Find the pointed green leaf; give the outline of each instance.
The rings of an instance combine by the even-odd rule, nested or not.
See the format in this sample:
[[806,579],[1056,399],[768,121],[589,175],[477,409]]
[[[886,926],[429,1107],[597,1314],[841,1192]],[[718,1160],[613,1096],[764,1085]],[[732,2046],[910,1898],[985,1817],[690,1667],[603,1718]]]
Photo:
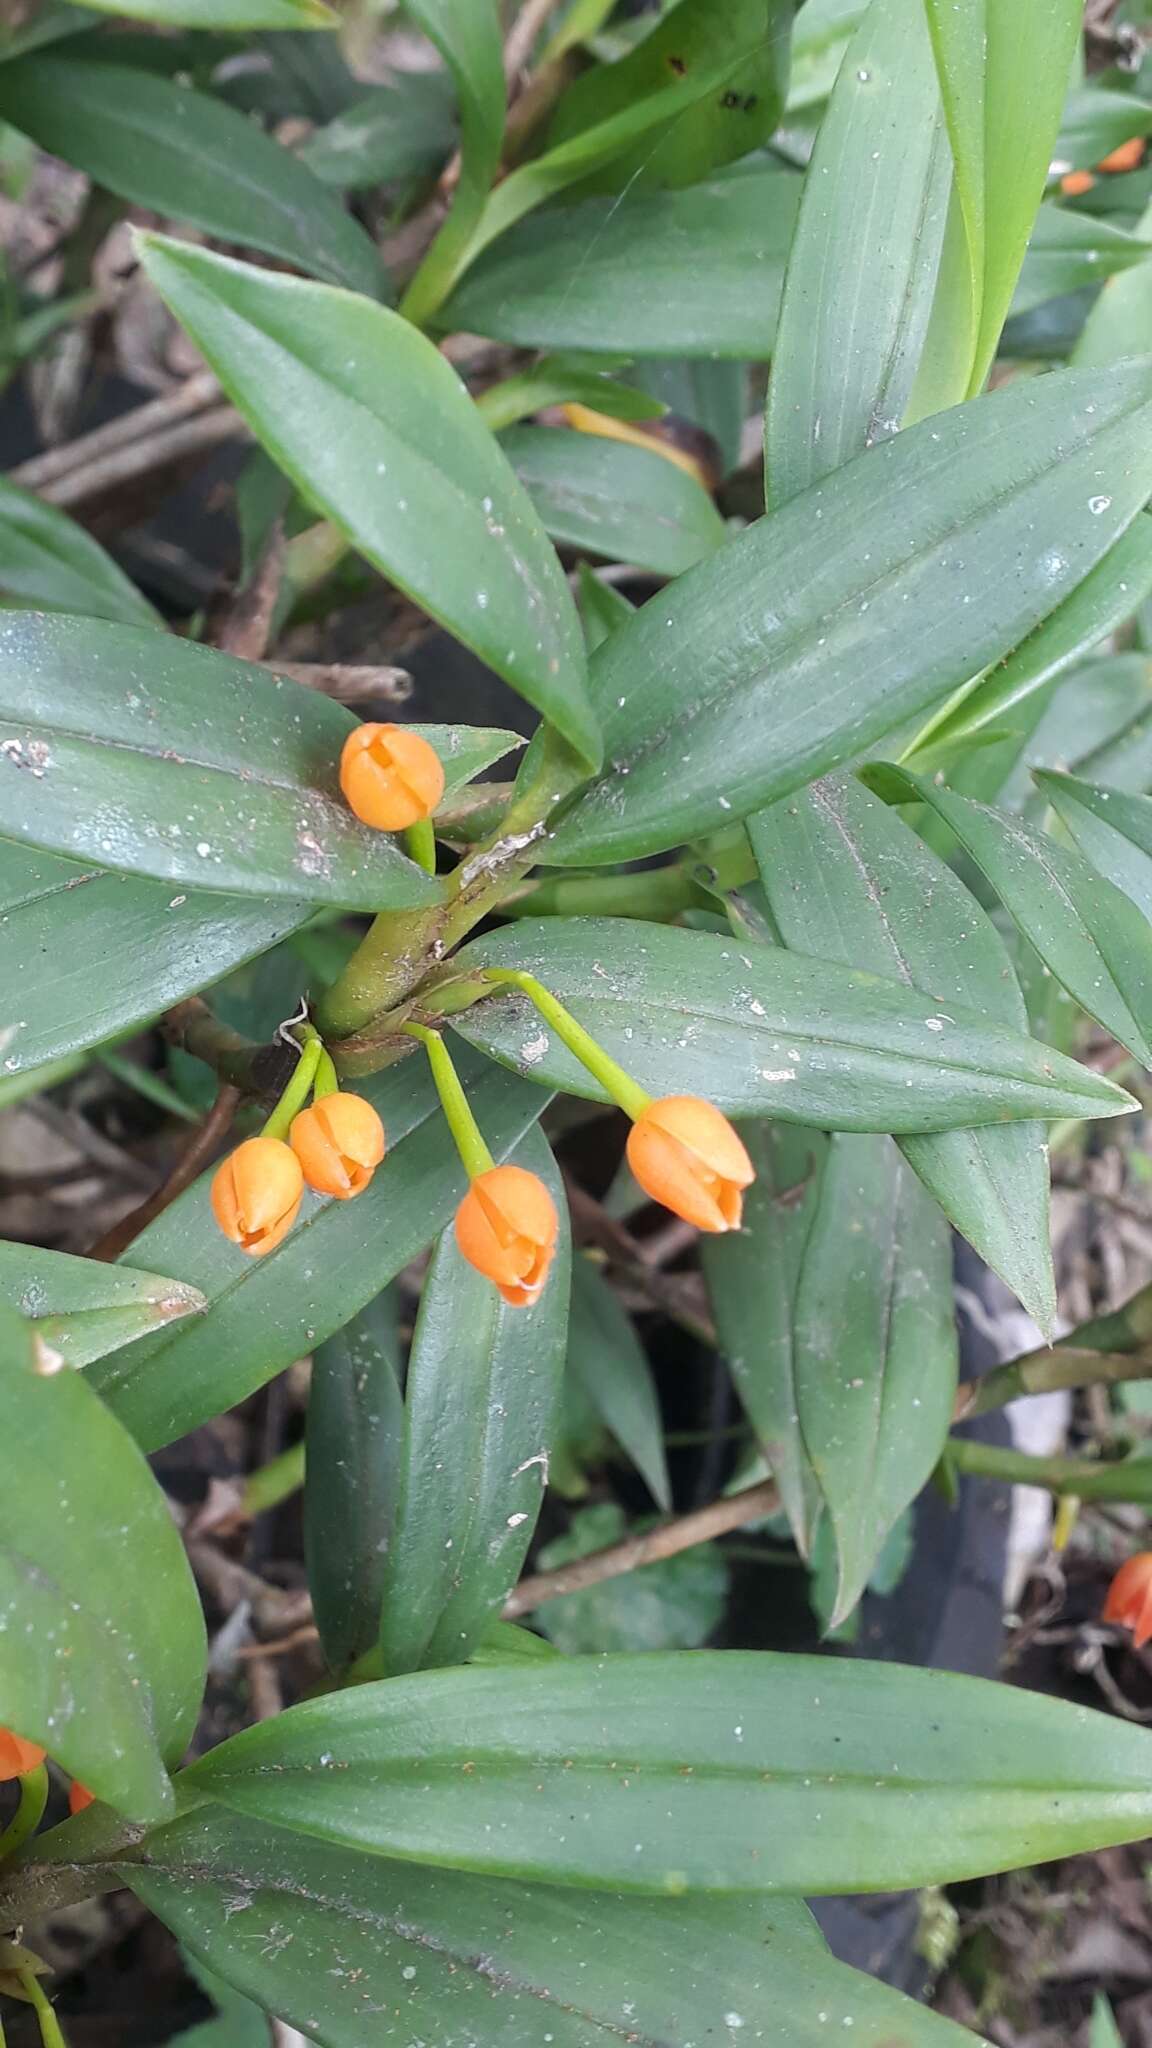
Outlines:
[[436,884],[404,856],[393,837],[360,824],[342,797],[338,781],[341,749],[359,721],[332,699],[260,668],[158,632],[48,614],[0,614],[0,833],[62,854],[176,884],[268,898],[280,896],[368,909],[413,907],[436,899]]
[[461,130],[459,174],[448,213],[403,300],[404,315],[418,325],[424,324],[441,299],[476,228],[498,170],[505,119],[505,93],[500,15],[495,0],[409,0],[407,13],[443,56],[456,89]]
[[302,2027],[324,2048],[381,2048],[382,2029],[398,2006],[413,2040],[445,2042],[466,2038],[476,2048],[539,2048],[545,2034],[559,2048],[597,2048],[622,2032],[666,2048],[694,2048],[739,2026],[751,2041],[761,2032],[778,2048],[824,2048],[832,2028],[851,2020],[855,2048],[978,2048],[977,2037],[833,1958],[800,1900],[683,1899],[660,1900],[524,1885],[394,1863],[295,1836],[208,1805],[150,1836],[121,1875],[185,1944],[242,1991]]
[[656,1503],[667,1513],[672,1508],[659,1401],[649,1364],[631,1320],[608,1283],[587,1258],[575,1258],[572,1269],[572,1290],[567,1359],[568,1369],[593,1410],[642,1475]]
[[1108,1999],[1099,1992],[1094,2000],[1089,2048],[1125,2048]]
[[340,25],[340,16],[322,0],[79,0],[82,7],[168,26],[184,26],[196,29],[334,30]]
[[18,1243],[0,1242],[0,1297],[32,1322],[35,1334],[70,1367],[79,1368],[140,1337],[205,1308],[204,1298],[196,1288],[149,1272],[132,1272],[88,1259]]
[[1131,900],[1152,924],[1152,848],[1148,843],[1148,821],[1141,806],[1148,800],[1134,799],[1135,813],[1112,809],[1120,793],[1097,789],[1069,777],[1050,773],[1036,776],[1043,791],[1093,867]]
[[377,1642],[387,1544],[393,1523],[403,1426],[403,1406],[395,1289],[380,1294],[314,1353],[308,1403],[304,1497],[304,1528],[308,1583],[323,1650],[330,1669],[339,1675]]
[[47,151],[66,160],[121,197],[233,243],[259,249],[291,265],[377,297],[385,281],[373,242],[308,168],[227,103],[146,69],[102,61],[114,44],[91,45],[94,54],[39,52],[5,64],[0,72],[0,114]]
[[547,849],[550,862],[600,863],[650,853],[734,821],[845,761],[1011,650],[1077,586],[1141,510],[1152,483],[1152,363],[1141,359],[1102,373],[1060,372],[952,409],[866,452],[736,538],[649,603],[594,655],[592,676],[609,765],[560,819]]
[[[370,1187],[353,1202],[308,1196],[295,1229],[268,1256],[252,1261],[220,1233],[211,1214],[207,1175],[166,1210],[132,1245],[126,1263],[172,1269],[204,1292],[207,1312],[173,1331],[145,1340],[90,1368],[88,1376],[140,1443],[154,1450],[234,1405],[340,1328],[417,1255],[449,1220],[464,1190],[465,1178],[433,1089],[420,1065],[405,1064],[357,1087],[374,1102],[385,1123],[390,1148]],[[486,1065],[468,1070],[471,1102],[497,1158],[515,1145],[545,1107],[546,1097]]]
[[447,162],[457,137],[456,105],[451,80],[441,71],[404,73],[403,84],[382,84],[374,87],[312,133],[296,153],[323,183],[339,190],[358,191],[401,179],[425,177]]
[[[994,888],[1006,910],[1056,978],[1082,1006],[1145,1065],[1152,1065],[1152,928],[1127,897],[1097,873],[1082,856],[1009,814],[962,797],[925,778],[915,778],[902,770],[882,768],[876,772],[886,786],[928,803],[949,827]],[[1117,796],[1116,802],[1139,802]]]
[[519,1671],[512,1687],[503,1669],[470,1667],[371,1684],[299,1706],[241,1733],[185,1772],[184,1785],[236,1811],[310,1835],[413,1862],[542,1881],[672,1894],[689,1890],[812,1893],[895,1889],[942,1882],[1144,1837],[1152,1824],[1151,1738],[1145,1729],[1012,1687],[950,1674],[847,1659],[704,1651],[547,1660]]
[[1103,219],[1064,208],[1044,206],[1038,216],[1012,304],[1014,318],[1049,300],[1087,288],[1098,288],[1109,279],[1146,264],[1152,256],[1152,244]]
[[768,397],[765,452],[769,501],[777,507],[902,425],[930,316],[953,172],[922,0],[873,0],[844,57],[807,171],[800,215],[789,260]]
[[[849,777],[816,785],[752,818],[749,831],[773,917],[784,944],[790,949],[893,978],[946,1008],[956,1001],[1013,1030],[1027,1030],[1027,1014],[1006,947],[989,918],[952,871],[894,814]],[[912,1136],[900,1142],[910,1164],[958,1228],[1015,1292],[1043,1330],[1051,1332],[1056,1306],[1049,1236],[1049,1182],[1045,1127],[1039,1123]]]
[[0,479],[0,603],[73,612],[139,626],[160,624],[152,608],[97,541],[64,512],[6,479]]
[[[587,1030],[653,1094],[701,1093],[735,1115],[767,1115],[822,1128],[905,1133],[998,1124],[1006,1118],[1123,1113],[1132,1101],[1112,1083],[1022,1035],[950,1001],[947,1008],[891,981],[769,947],[743,945],[714,934],[625,920],[548,918],[525,921],[475,941],[457,957],[463,975],[497,964],[533,973],[569,1007]],[[450,1018],[456,1032],[537,1083],[604,1100],[598,1084],[553,1037],[525,996],[503,991]]]
[[502,436],[501,445],[552,538],[607,560],[632,564],[665,576],[676,576],[715,551],[726,539],[723,521],[700,481],[657,452],[596,435],[554,428],[524,426]]
[[201,349],[261,441],[306,497],[336,522],[357,549],[540,709],[587,762],[599,760],[599,742],[585,687],[585,660],[578,619],[560,564],[527,497],[448,362],[407,320],[368,300],[256,268],[152,235],[141,238],[143,263],[158,290]]
[[200,1603],[178,1531],[143,1455],[81,1376],[67,1369],[45,1376],[33,1363],[30,1327],[6,1306],[0,1309],[0,1378],[5,1426],[20,1455],[9,1460],[0,1502],[0,1707],[4,1723],[44,1747],[101,1798],[138,1820],[159,1820],[173,1805],[164,1762],[177,1763],[195,1724],[202,1694],[205,1640]]
[[562,1183],[544,1138],[532,1130],[512,1156],[548,1184],[563,1224],[558,1253],[539,1301],[530,1308],[508,1307],[490,1281],[465,1262],[449,1229],[440,1240],[425,1286],[409,1364],[395,1518],[388,1549],[380,1633],[385,1669],[400,1672],[467,1660],[514,1585],[532,1537],[547,1481],[567,1337],[570,1247]]

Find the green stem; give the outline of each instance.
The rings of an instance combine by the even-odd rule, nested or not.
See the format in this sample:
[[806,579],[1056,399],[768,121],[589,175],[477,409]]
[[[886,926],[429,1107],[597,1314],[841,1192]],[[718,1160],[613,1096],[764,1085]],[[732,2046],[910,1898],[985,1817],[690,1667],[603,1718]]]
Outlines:
[[686,870],[678,864],[635,874],[552,875],[527,883],[502,906],[505,916],[612,916],[659,921],[669,920],[688,907],[709,905],[710,899]]
[[244,1515],[250,1519],[279,1505],[298,1491],[303,1484],[305,1468],[305,1444],[302,1440],[247,1476],[243,1486],[242,1507]]
[[970,1384],[956,1413],[964,1420],[995,1410],[1022,1396],[1058,1390],[1070,1390],[1092,1385],[1111,1385],[1135,1382],[1152,1378],[1152,1352],[1106,1353],[1076,1347],[1070,1340],[1051,1349],[1040,1350],[1001,1365]]
[[0,1834],[0,1861],[13,1856],[37,1829],[45,1811],[48,1794],[48,1774],[46,1765],[42,1764],[21,1776],[18,1806],[15,1815]]
[[451,1059],[440,1035],[419,1024],[407,1023],[404,1032],[424,1045],[445,1116],[465,1168],[471,1179],[492,1169],[494,1161],[477,1123]]
[[611,1099],[634,1120],[641,1116],[653,1098],[619,1065],[534,976],[518,970],[487,968],[482,971],[485,981],[517,988],[530,999],[541,1016],[567,1048],[593,1076]]
[[39,2025],[43,2048],[67,2048],[65,2038],[55,2013],[32,1969],[21,1969],[17,1973],[24,1995],[35,2011]]
[[436,875],[436,852],[434,827],[430,817],[418,821],[404,831],[404,839],[406,850],[410,858],[428,874],[432,876]]
[[1147,1505],[1152,1499],[1152,1458],[1106,1462],[1083,1459],[1037,1457],[1005,1447],[956,1437],[949,1439],[945,1456],[954,1469],[981,1477],[1037,1486],[1058,1495],[1074,1495],[1084,1500],[1113,1500]]
[[293,1119],[305,1105],[311,1092],[324,1047],[318,1036],[313,1032],[308,1038],[300,1054],[296,1069],[283,1092],[277,1105],[263,1127],[261,1136],[285,1140]]
[[335,1092],[339,1091],[340,1084],[334,1063],[329,1053],[322,1047],[317,1065],[314,1089],[314,1100],[319,1101]]

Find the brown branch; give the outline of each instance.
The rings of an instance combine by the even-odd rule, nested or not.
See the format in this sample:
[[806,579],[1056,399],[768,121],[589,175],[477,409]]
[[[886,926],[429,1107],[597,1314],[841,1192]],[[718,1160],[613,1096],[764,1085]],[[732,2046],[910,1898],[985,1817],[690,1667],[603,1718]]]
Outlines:
[[345,704],[354,704],[369,698],[381,698],[397,704],[406,702],[413,693],[413,678],[406,669],[390,666],[316,662],[297,663],[274,660],[264,664],[278,675],[284,676]]
[[279,1096],[294,1070],[297,1054],[281,1043],[257,1044],[217,1018],[202,997],[188,997],[168,1010],[160,1020],[160,1030],[167,1043],[185,1051],[212,1068],[222,1081],[229,1082],[246,1094],[268,1098]]
[[774,1513],[779,1505],[778,1491],[773,1481],[763,1481],[734,1495],[722,1496],[702,1509],[585,1556],[557,1570],[526,1577],[514,1589],[502,1609],[504,1620],[515,1620],[548,1601],[584,1589],[676,1555]]
[[219,399],[219,386],[212,372],[204,371],[193,376],[176,388],[59,447],[55,447],[19,465],[8,473],[9,480],[29,490],[40,491],[71,471],[84,468],[114,450],[151,435],[192,414],[203,410]]
[[551,14],[555,11],[557,0],[524,0],[506,39],[504,49],[504,74],[511,94],[515,93],[522,82],[521,74],[529,62],[537,39]]
[[231,1126],[241,1099],[240,1090],[226,1083],[221,1085],[214,1104],[193,1132],[177,1163],[159,1189],[110,1229],[87,1254],[90,1259],[113,1262],[198,1176],[214,1159]]
[[249,577],[227,600],[210,624],[206,638],[219,650],[253,663],[261,662],[266,653],[284,575],[285,547],[283,524],[278,518],[274,523]]
[[114,449],[42,486],[38,494],[45,502],[64,508],[101,496],[117,485],[164,467],[188,454],[199,453],[234,438],[250,438],[250,429],[232,407],[223,405],[175,423],[157,432]]

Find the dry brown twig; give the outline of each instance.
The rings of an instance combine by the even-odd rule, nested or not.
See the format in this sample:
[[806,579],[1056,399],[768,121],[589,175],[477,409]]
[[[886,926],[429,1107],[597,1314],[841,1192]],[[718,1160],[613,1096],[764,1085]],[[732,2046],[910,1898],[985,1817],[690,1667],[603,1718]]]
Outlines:
[[9,471],[9,479],[28,490],[42,492],[70,472],[83,470],[113,452],[166,430],[176,423],[216,405],[220,397],[220,388],[214,374],[203,370],[171,390],[62,445],[50,449]]
[[198,1176],[214,1159],[230,1129],[241,1100],[240,1090],[225,1082],[220,1088],[211,1108],[192,1133],[180,1157],[160,1188],[109,1230],[87,1254],[89,1258],[106,1262],[114,1261]]

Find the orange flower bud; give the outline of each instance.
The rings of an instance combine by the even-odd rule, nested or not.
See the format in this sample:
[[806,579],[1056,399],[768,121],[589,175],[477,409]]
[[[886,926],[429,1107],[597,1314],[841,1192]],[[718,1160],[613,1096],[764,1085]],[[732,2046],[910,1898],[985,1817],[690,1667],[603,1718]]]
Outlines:
[[1117,1623],[1132,1630],[1136,1647],[1140,1648],[1152,1638],[1152,1552],[1142,1552],[1129,1557],[1115,1575],[1108,1592],[1103,1611],[1103,1621]]
[[39,1767],[44,1761],[46,1754],[45,1749],[20,1737],[7,1728],[0,1727],[0,1782],[8,1782],[22,1777]]
[[445,778],[443,766],[433,747],[417,733],[395,724],[364,723],[350,734],[343,748],[340,766],[340,786],[351,809],[365,824],[386,831],[400,831],[433,814],[443,795]]
[[210,1194],[214,1216],[222,1232],[250,1256],[260,1256],[270,1251],[286,1236],[296,1218],[304,1190],[304,1178],[299,1159],[288,1144],[279,1139],[258,1136],[245,1141],[217,1169]]
[[1091,190],[1096,182],[1094,175],[1086,170],[1077,170],[1065,174],[1060,180],[1060,189],[1067,196],[1072,197],[1081,196]]
[[702,1231],[717,1233],[740,1227],[743,1191],[755,1178],[751,1161],[735,1130],[716,1106],[695,1097],[675,1096],[652,1102],[635,1121],[627,1142],[627,1159],[635,1179],[649,1196]]
[[365,1190],[385,1153],[385,1131],[376,1110],[364,1098],[352,1093],[334,1092],[313,1103],[293,1119],[288,1138],[310,1188],[343,1200],[351,1198]]
[[1141,135],[1132,138],[1121,144],[1102,159],[1097,168],[1103,172],[1111,174],[1124,173],[1138,169],[1143,161],[1145,152],[1145,137]]
[[541,1294],[555,1250],[559,1224],[553,1199],[540,1178],[516,1165],[501,1165],[475,1176],[457,1212],[454,1228],[458,1247],[466,1260],[495,1283],[504,1301],[513,1306],[531,1306]]
[[69,1812],[74,1816],[85,1809],[94,1802],[94,1794],[78,1780],[72,1780],[69,1790]]

